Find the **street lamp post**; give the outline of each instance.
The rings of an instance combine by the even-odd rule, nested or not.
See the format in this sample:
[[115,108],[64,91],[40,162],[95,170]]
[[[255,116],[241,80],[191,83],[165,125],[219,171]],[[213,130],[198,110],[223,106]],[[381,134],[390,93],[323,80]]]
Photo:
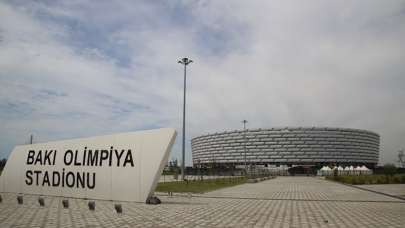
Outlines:
[[243,120],[242,123],[243,123],[244,135],[244,158],[245,172],[247,175],[247,166],[246,151],[246,125],[248,121],[247,120]]
[[182,157],[181,172],[181,176],[182,180],[184,180],[185,158],[185,119],[186,95],[186,73],[187,65],[193,62],[191,59],[185,58],[183,58],[177,62],[183,65],[184,65],[184,85],[183,104],[183,120],[182,139]]

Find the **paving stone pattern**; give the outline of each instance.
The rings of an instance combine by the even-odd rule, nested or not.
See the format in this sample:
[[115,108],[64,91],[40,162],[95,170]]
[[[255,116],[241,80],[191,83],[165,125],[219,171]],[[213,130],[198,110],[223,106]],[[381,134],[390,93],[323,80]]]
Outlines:
[[364,130],[341,128],[321,128],[317,127],[307,128],[287,128],[255,129],[250,129],[246,131],[234,131],[211,134],[200,136],[192,139],[193,164],[218,163],[244,164],[245,160],[245,146],[246,148],[246,160],[250,163],[261,163],[301,164],[326,163],[331,162],[343,164],[376,164],[378,160],[379,146],[380,139],[379,135],[373,132]]
[[320,177],[278,177],[272,180],[251,184],[240,185],[230,188],[226,188],[204,194],[205,196],[218,197],[224,197],[228,198],[241,197],[255,199],[292,200],[333,201],[376,201],[380,202],[387,201],[397,201],[401,202],[401,200],[387,196],[357,189],[352,187],[343,185],[339,183],[325,180]]
[[[37,196],[24,195],[24,205],[18,205],[15,194],[2,194],[3,201],[0,205],[0,227],[4,228],[13,227],[194,227],[321,227],[404,227],[405,221],[405,201],[400,200],[323,180],[307,177],[277,177],[279,178],[254,184],[246,184],[197,196],[187,197],[176,196],[172,197],[160,196],[163,202],[161,205],[149,205],[138,203],[121,202],[123,209],[123,214],[117,214],[114,210],[114,202],[106,201],[96,201],[96,211],[88,211],[87,200],[79,199],[69,199],[70,205],[69,209],[63,209],[60,197],[45,197],[46,207],[40,207],[37,201]],[[262,199],[252,198],[253,194],[262,197]],[[233,194],[225,197],[229,192]],[[274,194],[279,191],[281,195]]]

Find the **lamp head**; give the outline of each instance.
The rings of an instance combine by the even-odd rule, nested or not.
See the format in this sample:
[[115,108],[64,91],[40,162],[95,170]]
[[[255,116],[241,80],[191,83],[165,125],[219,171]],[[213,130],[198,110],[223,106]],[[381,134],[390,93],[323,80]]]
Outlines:
[[178,61],[178,63],[186,65],[189,65],[187,64],[194,62],[190,59],[185,57],[186,58],[182,58],[182,59]]

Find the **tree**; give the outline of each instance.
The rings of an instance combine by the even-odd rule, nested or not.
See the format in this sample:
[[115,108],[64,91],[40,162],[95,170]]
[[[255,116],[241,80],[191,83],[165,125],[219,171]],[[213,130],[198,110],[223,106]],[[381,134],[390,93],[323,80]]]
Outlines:
[[399,167],[404,168],[405,168],[405,158],[404,149],[402,149],[398,151],[398,159]]
[[388,163],[383,166],[383,171],[386,176],[393,176],[396,172],[397,169],[394,164],[393,164]]

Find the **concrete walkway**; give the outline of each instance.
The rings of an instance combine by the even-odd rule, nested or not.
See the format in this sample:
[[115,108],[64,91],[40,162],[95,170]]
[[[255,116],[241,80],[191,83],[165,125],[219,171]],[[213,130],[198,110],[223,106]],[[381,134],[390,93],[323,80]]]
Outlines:
[[78,199],[70,199],[70,209],[63,209],[60,197],[45,197],[46,207],[40,207],[37,202],[37,196],[24,195],[24,205],[17,205],[15,194],[2,194],[3,201],[0,205],[0,227],[124,227],[266,227],[404,227],[405,221],[405,201],[319,179],[308,177],[277,177],[279,178],[254,184],[246,184],[216,191],[196,197],[171,197],[161,196],[162,204],[156,206],[139,203],[122,203],[123,214],[117,214],[114,210],[114,202],[106,201],[96,201],[96,211],[88,211],[86,200]]
[[251,184],[240,185],[231,188],[227,188],[211,192],[205,195],[215,197],[240,198],[274,199],[297,200],[308,200],[353,201],[402,201],[397,199],[390,197],[373,193],[368,191],[364,191],[347,186],[334,182],[324,180],[320,178],[310,177],[279,177],[272,180]]

